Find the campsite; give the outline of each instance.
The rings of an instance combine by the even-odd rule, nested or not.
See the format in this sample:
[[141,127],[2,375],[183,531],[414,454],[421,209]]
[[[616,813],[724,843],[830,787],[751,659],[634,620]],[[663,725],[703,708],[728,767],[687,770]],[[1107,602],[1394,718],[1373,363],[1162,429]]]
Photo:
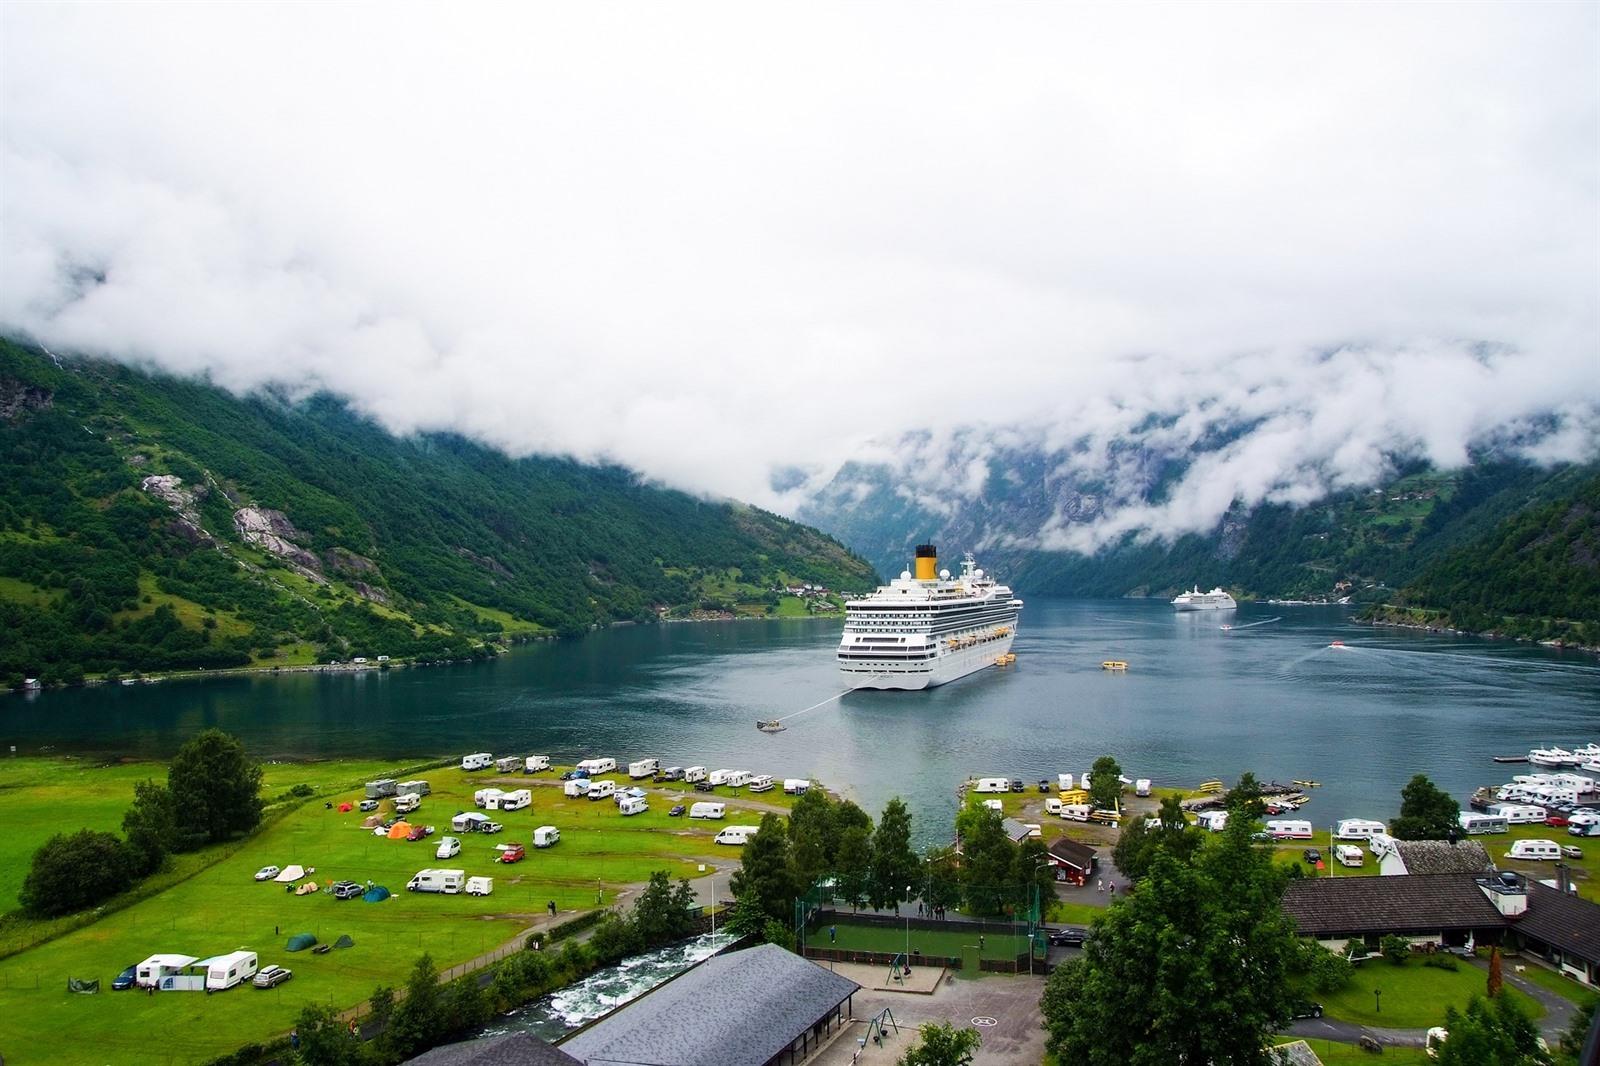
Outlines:
[[[531,806],[497,815],[507,828],[500,835],[463,834],[461,854],[448,863],[473,875],[495,875],[493,895],[413,893],[404,886],[420,870],[440,865],[434,851],[456,812],[473,810],[473,792],[492,781],[451,766],[426,770],[432,789],[412,824],[433,824],[439,833],[418,841],[375,836],[361,825],[371,815],[338,807],[363,798],[365,781],[420,769],[360,762],[267,765],[263,792],[270,800],[297,784],[310,784],[317,794],[272,806],[264,826],[245,840],[185,855],[133,895],[145,897],[90,921],[81,916],[8,928],[0,948],[0,987],[11,1009],[0,1013],[0,1044],[11,1064],[105,1061],[106,1048],[148,1053],[148,1033],[161,1030],[185,1054],[171,1061],[206,1061],[246,1043],[287,1032],[300,1006],[312,1000],[353,1007],[378,983],[399,983],[419,954],[430,952],[441,969],[494,951],[542,916],[552,899],[564,916],[614,901],[619,890],[665,868],[674,878],[697,876],[697,861],[717,859],[713,825],[668,817],[666,802],[632,817],[621,817],[614,804],[564,796],[554,775],[509,777],[508,788],[531,787]],[[26,869],[28,853],[39,844],[23,821],[69,794],[83,807],[86,825],[114,830],[136,780],[165,773],[158,764],[117,764],[100,770],[69,760],[21,759],[0,762],[0,869]],[[293,964],[294,980],[269,991],[240,986],[217,994],[123,992],[75,995],[65,991],[68,978],[100,979],[103,991],[124,967],[161,952],[209,957],[243,949],[258,953],[261,966]],[[529,849],[527,860],[508,867],[495,862],[497,842],[530,843],[535,827],[549,824],[562,830],[558,847]],[[294,883],[255,882],[256,871],[267,865],[303,867],[324,890],[296,896]],[[392,895],[382,902],[335,898],[330,885],[345,880],[387,887]],[[303,933],[327,945],[347,934],[355,945],[321,954],[285,950],[289,939]],[[73,1041],[38,1042],[30,1037],[40,1031],[80,1034],[95,1052],[78,1054]],[[16,881],[8,881],[2,907],[15,907]],[[747,808],[742,820],[759,821],[759,811]],[[381,814],[390,816],[393,799],[384,799]],[[785,803],[775,794],[762,803]]]

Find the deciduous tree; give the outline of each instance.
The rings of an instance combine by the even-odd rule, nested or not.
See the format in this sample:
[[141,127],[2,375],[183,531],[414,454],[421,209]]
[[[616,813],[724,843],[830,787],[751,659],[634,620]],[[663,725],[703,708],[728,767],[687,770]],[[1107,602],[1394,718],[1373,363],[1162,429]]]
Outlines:
[[359,1066],[364,1060],[361,1042],[339,1016],[333,1007],[325,1004],[310,1003],[305,1006],[296,1018],[295,1031],[299,1038],[298,1057],[303,1066]]
[[782,922],[792,921],[796,890],[790,866],[788,836],[782,818],[770,812],[763,816],[758,832],[750,838],[743,848],[740,870],[735,873],[730,882],[731,889],[739,899],[751,894],[760,905],[763,913]]
[[20,903],[31,913],[47,918],[67,914],[101,903],[128,887],[133,875],[130,849],[122,840],[110,833],[84,829],[70,835],[56,834],[37,849],[19,894]]
[[171,794],[168,788],[152,780],[147,780],[135,784],[135,799],[124,815],[122,825],[132,856],[136,875],[143,876],[158,870],[174,847],[176,833]]
[[225,840],[253,829],[260,821],[263,806],[260,796],[262,769],[248,758],[239,740],[215,728],[203,731],[181,747],[170,763],[168,785],[180,848],[194,848],[206,843]]
[[1122,769],[1116,759],[1109,755],[1103,755],[1095,760],[1091,768],[1091,782],[1089,790],[1092,804],[1098,809],[1118,809],[1123,786],[1121,782]]
[[1551,1066],[1554,1060],[1541,1045],[1537,1028],[1510,997],[1503,996],[1489,1002],[1474,995],[1463,1012],[1452,1007],[1447,1011],[1444,1025],[1449,1035],[1440,1047],[1437,1059],[1440,1066]]
[[821,788],[812,788],[799,797],[789,815],[790,863],[798,891],[807,891],[819,880],[834,873],[833,864],[837,849],[834,803]]
[[897,1062],[897,1066],[967,1066],[972,1062],[974,1052],[982,1044],[978,1029],[970,1027],[957,1028],[947,1023],[927,1023],[919,1027],[917,1040]]
[[1434,785],[1426,775],[1418,774],[1402,789],[1400,815],[1391,823],[1390,832],[1395,838],[1410,840],[1435,839],[1451,839],[1459,832],[1459,804],[1449,795]]

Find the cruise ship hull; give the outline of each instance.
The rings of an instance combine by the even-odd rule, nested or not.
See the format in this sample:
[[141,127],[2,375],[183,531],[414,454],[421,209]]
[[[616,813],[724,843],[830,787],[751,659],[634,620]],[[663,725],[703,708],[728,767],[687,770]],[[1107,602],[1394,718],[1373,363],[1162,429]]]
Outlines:
[[1180,603],[1174,604],[1175,610],[1179,612],[1196,611],[1227,610],[1233,610],[1237,608],[1237,603],[1219,603]]
[[1013,622],[1005,636],[981,641],[975,645],[942,652],[933,659],[904,663],[888,661],[856,660],[840,670],[841,681],[853,689],[901,690],[918,690],[935,687],[954,681],[996,663],[997,658],[1009,652],[1014,639],[1015,627]]

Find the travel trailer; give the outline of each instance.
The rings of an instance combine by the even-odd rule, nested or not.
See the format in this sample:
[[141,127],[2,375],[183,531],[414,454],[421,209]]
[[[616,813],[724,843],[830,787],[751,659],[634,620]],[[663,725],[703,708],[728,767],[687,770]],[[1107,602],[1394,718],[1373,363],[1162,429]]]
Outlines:
[[1222,832],[1225,828],[1228,820],[1229,812],[1222,810],[1209,810],[1200,812],[1196,816],[1196,824],[1209,832]]
[[490,822],[486,815],[475,811],[462,813],[453,817],[451,822],[452,830],[461,833],[481,831],[482,827]]
[[1006,778],[993,777],[991,778],[980,778],[975,782],[973,790],[978,793],[1010,793],[1010,780]]
[[463,756],[461,762],[461,770],[466,771],[475,771],[489,768],[493,763],[493,755],[489,753],[476,753]]
[[1092,805],[1087,804],[1062,804],[1058,813],[1063,819],[1083,822],[1088,822],[1093,811]]
[[1045,800],[1045,807],[1046,813],[1060,816],[1063,805],[1059,798],[1051,797]]
[[598,757],[584,760],[577,764],[577,768],[585,771],[592,776],[604,773],[616,772],[618,764],[616,758],[606,757]]
[[810,779],[784,779],[783,786],[783,790],[786,794],[797,795],[803,794],[810,788],[811,784]]
[[492,788],[477,789],[472,796],[475,806],[486,809],[498,809],[498,803],[505,793],[502,789]]
[[465,890],[467,894],[475,896],[486,896],[493,893],[493,878],[488,876],[474,876],[467,879]]
[[538,827],[534,831],[532,841],[534,847],[539,848],[550,847],[559,842],[560,838],[559,830],[554,826],[547,825]]
[[692,805],[689,811],[689,818],[694,819],[715,819],[719,820],[725,817],[725,804],[718,802],[697,802]]
[[1266,821],[1266,829],[1274,839],[1311,839],[1313,835],[1312,825],[1308,820],[1286,819]]
[[547,771],[551,768],[551,761],[548,755],[531,755],[526,757],[524,764],[525,773],[535,773]]
[[1508,832],[1509,823],[1505,817],[1471,812],[1461,812],[1458,817],[1458,822],[1462,830],[1470,835],[1497,834]]
[[641,813],[649,809],[648,799],[640,797],[626,797],[618,806],[620,814],[624,816],[629,816]]
[[1486,813],[1502,817],[1510,824],[1534,824],[1544,822],[1547,816],[1545,808],[1533,805],[1510,803],[1491,804]]
[[406,885],[409,891],[418,892],[456,894],[462,890],[466,878],[465,871],[457,869],[425,869],[418,872]]
[[731,776],[738,771],[725,768],[720,768],[711,772],[706,779],[711,786],[720,786],[728,784]]
[[630,778],[639,779],[653,776],[660,769],[660,760],[653,758],[648,758],[629,763],[628,771]]
[[414,780],[398,783],[397,792],[401,794],[414,793],[419,796],[427,796],[431,791],[429,783],[425,780]]
[[774,786],[774,779],[768,775],[755,775],[750,780],[748,784],[749,791],[753,793],[759,793],[771,790]]
[[1340,840],[1369,840],[1376,834],[1386,832],[1386,827],[1383,822],[1354,818],[1337,821],[1334,836]]
[[197,957],[177,954],[156,954],[137,964],[135,975],[136,984],[141,987],[157,986],[162,978],[177,975],[197,961]]
[[726,826],[716,837],[714,843],[741,846],[758,832],[760,826],[745,825]]
[[591,788],[592,782],[585,778],[575,778],[565,782],[563,786],[564,795],[568,797],[578,797],[586,795]]
[[1364,867],[1365,853],[1359,846],[1348,844],[1339,844],[1334,847],[1334,856],[1339,864],[1348,867]]
[[1058,773],[1058,789],[1061,791],[1067,791],[1074,788],[1074,775],[1070,773]]
[[686,768],[683,772],[683,780],[687,783],[694,783],[707,780],[708,775],[706,767],[700,766],[693,766]]
[[205,988],[208,992],[228,989],[248,980],[254,976],[258,968],[257,953],[246,950],[239,950],[227,954],[215,957],[207,961]]
[[1506,855],[1507,858],[1517,860],[1558,860],[1562,857],[1560,846],[1554,841],[1543,839],[1525,839],[1515,841]]
[[1143,797],[1147,797],[1151,795],[1152,787],[1151,779],[1140,778],[1134,782],[1136,796]]
[[752,772],[745,770],[736,770],[731,772],[728,778],[727,783],[730,787],[737,788],[746,786],[751,782],[754,776]]
[[365,794],[367,799],[378,799],[390,797],[396,795],[398,788],[395,781],[391,779],[380,779],[366,783]]
[[498,772],[505,773],[514,773],[523,765],[523,761],[518,757],[507,757],[496,760],[495,765]]

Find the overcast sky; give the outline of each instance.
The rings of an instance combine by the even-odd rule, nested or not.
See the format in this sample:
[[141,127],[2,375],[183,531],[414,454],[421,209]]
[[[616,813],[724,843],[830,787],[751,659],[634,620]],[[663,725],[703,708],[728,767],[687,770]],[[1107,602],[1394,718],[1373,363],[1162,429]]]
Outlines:
[[[1600,423],[1600,6],[1590,3],[1135,5],[990,4],[90,5],[4,4],[0,326],[51,345],[202,374],[241,391],[272,381],[335,391],[398,432],[451,428],[505,449],[615,459],[673,484],[787,508],[770,484],[777,467],[825,480],[846,457],[889,454],[901,433],[923,427],[1059,446],[1087,438],[1086,465],[1113,438],[1184,443],[1221,424],[1256,427],[1190,479],[1163,515],[1123,514],[1125,524],[1181,528],[1210,520],[1234,497],[1297,499],[1378,476],[1384,449],[1458,463],[1470,443],[1550,415],[1542,458],[1593,455]],[[968,487],[971,472],[932,455],[920,476]]]

